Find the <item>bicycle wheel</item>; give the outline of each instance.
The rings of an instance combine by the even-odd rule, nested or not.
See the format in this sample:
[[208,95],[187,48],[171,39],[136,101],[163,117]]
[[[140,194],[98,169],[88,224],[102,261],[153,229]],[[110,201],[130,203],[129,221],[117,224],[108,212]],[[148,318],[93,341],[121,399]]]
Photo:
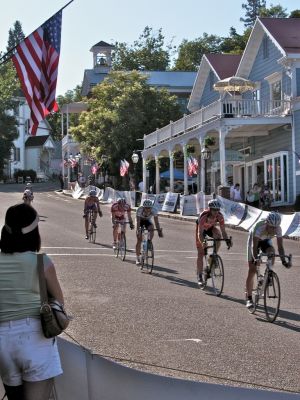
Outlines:
[[216,296],[220,296],[223,290],[224,282],[224,269],[222,260],[220,256],[218,255],[214,255],[212,261],[211,267],[210,270],[210,274],[211,276],[213,289]]
[[126,237],[124,233],[125,232],[121,232],[120,240],[118,244],[118,254],[120,257],[122,261],[124,261],[126,256]]
[[154,259],[154,250],[152,241],[148,240],[147,248],[147,252],[146,259],[148,273],[151,274],[153,269]]
[[279,312],[280,303],[281,295],[280,288],[280,284],[278,276],[274,271],[269,271],[266,283],[264,289],[264,305],[266,317],[269,322],[274,322]]

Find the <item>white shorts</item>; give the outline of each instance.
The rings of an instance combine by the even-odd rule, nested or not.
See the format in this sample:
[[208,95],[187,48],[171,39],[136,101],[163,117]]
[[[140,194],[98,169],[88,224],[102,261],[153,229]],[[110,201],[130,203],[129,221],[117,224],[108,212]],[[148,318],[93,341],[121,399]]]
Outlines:
[[31,382],[42,381],[56,376],[62,374],[62,370],[56,340],[55,338],[48,339],[44,337],[41,326],[41,321],[37,318],[27,318],[18,320],[5,322],[0,322],[0,374],[4,383],[8,386],[20,386],[24,381]]

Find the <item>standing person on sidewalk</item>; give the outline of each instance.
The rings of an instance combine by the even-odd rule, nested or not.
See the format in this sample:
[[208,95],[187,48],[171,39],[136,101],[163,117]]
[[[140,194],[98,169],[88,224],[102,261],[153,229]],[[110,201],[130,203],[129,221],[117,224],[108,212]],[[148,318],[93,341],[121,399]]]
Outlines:
[[[41,240],[38,227],[39,218],[34,208],[25,204],[19,204],[9,208],[6,213],[4,226],[1,231],[0,276],[0,373],[8,400],[48,400],[53,386],[54,377],[62,374],[62,370],[57,345],[55,338],[47,339],[43,334],[40,317],[40,310],[41,304],[37,266],[37,255],[41,247]],[[63,295],[52,260],[44,254],[44,266],[47,290],[50,296],[56,299],[62,304],[64,303]]]

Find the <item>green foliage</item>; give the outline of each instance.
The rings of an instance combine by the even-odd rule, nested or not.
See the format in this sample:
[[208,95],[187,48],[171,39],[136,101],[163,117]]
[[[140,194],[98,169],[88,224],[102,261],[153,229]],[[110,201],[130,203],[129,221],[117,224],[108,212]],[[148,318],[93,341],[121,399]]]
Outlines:
[[19,169],[14,172],[14,175],[13,175],[16,182],[17,184],[18,180],[18,177],[22,177],[23,178],[23,182],[25,182],[26,177],[30,177],[32,182],[34,182],[36,179],[37,174],[35,170],[30,169],[28,170],[23,170]]
[[290,13],[289,18],[300,18],[300,9],[295,9],[297,10],[294,10]]
[[9,29],[9,36],[7,46],[7,51],[11,50],[12,49],[18,45],[25,37],[25,36],[23,32],[21,23],[18,20],[14,22],[13,28]]
[[[81,85],[77,85],[74,90],[69,90],[63,95],[57,96],[56,100],[60,108],[64,105],[69,103],[82,101],[81,90]],[[62,131],[61,122],[61,115],[60,111],[55,113],[51,113],[47,118],[52,130],[51,134],[54,140],[61,140],[62,134],[61,129]],[[75,114],[69,113],[69,127],[78,125],[79,120],[79,114]],[[66,122],[66,118],[64,118],[64,132],[65,134],[67,129]]]
[[130,72],[116,72],[112,71],[104,81],[93,89],[93,97],[87,100],[89,111],[81,114],[78,126],[71,128],[71,132],[77,141],[81,143],[82,150],[100,162],[102,153],[109,156],[109,169],[112,175],[118,175],[120,160],[125,159],[130,160],[133,152],[138,146],[137,139],[142,139],[144,135],[152,132],[157,128],[163,127],[171,120],[177,120],[182,116],[179,106],[176,101],[176,97],[171,95],[165,90],[158,91],[147,84],[147,78],[136,71]]
[[175,63],[173,70],[192,71],[197,71],[201,61],[202,56],[206,53],[216,53],[220,51],[220,46],[223,39],[215,35],[209,35],[204,32],[203,36],[196,39],[192,41],[188,41],[187,39],[183,39],[181,43],[178,48],[178,56]]
[[242,8],[247,11],[245,11],[245,18],[240,18],[240,21],[244,22],[244,26],[247,28],[249,27],[253,27],[257,17],[259,16],[261,11],[266,9],[266,0],[247,0],[247,3],[242,3]]
[[242,35],[239,35],[234,27],[231,27],[229,32],[229,36],[224,38],[223,39],[221,44],[220,45],[220,52],[223,53],[241,54],[244,50],[251,32],[251,28],[246,29]]
[[12,110],[16,109],[17,105],[16,101],[13,98],[13,96],[16,92],[18,88],[18,82],[16,78],[15,72],[12,66],[11,62],[7,62],[0,67],[0,171],[2,171],[10,156],[10,149],[11,149],[13,140],[18,137],[18,132],[16,126],[18,122],[15,118],[13,114],[8,114],[6,110]]
[[143,32],[137,41],[135,41],[133,45],[129,45],[126,43],[122,43],[116,42],[112,60],[113,69],[119,71],[123,70],[127,71],[136,70],[166,70],[169,65],[170,60],[169,57],[169,52],[171,49],[171,44],[167,45],[167,49],[163,49],[165,45],[164,41],[164,37],[162,34],[162,29],[159,29],[156,34],[151,27],[146,26]]
[[270,8],[262,8],[259,14],[260,17],[283,18],[288,18],[287,9],[282,7],[280,4],[276,5],[271,4]]

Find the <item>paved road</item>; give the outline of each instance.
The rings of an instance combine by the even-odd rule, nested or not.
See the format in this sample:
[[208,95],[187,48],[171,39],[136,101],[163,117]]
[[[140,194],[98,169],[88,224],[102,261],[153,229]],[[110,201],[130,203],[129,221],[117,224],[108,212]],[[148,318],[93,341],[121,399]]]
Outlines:
[[[95,246],[84,239],[82,212],[83,202],[51,191],[51,184],[35,184],[35,196],[34,205],[41,216],[40,226],[43,248],[54,260],[64,291],[68,308],[75,317],[68,331],[73,338],[96,353],[120,360],[127,365],[157,373],[189,379],[243,386],[268,387],[273,389],[300,392],[299,372],[300,368],[300,269],[299,242],[285,240],[286,251],[294,254],[294,267],[289,271],[278,264],[276,268],[282,284],[282,300],[280,316],[275,324],[266,323],[263,314],[249,315],[244,304],[244,285],[247,269],[245,262],[246,233],[234,230],[230,231],[234,241],[234,247],[229,251],[224,247],[221,252],[225,266],[225,280],[224,294],[219,299],[197,288],[195,272],[194,223],[164,218],[160,219],[166,236],[161,240],[154,239],[156,254],[155,269],[152,276],[142,272],[136,267],[133,251],[124,263],[113,257],[111,246],[112,241],[109,206],[103,206],[104,216],[100,222]],[[6,207],[20,200],[21,186],[9,185],[0,187],[1,204],[0,221],[2,225]],[[134,233],[128,231],[128,246],[134,248]]]

